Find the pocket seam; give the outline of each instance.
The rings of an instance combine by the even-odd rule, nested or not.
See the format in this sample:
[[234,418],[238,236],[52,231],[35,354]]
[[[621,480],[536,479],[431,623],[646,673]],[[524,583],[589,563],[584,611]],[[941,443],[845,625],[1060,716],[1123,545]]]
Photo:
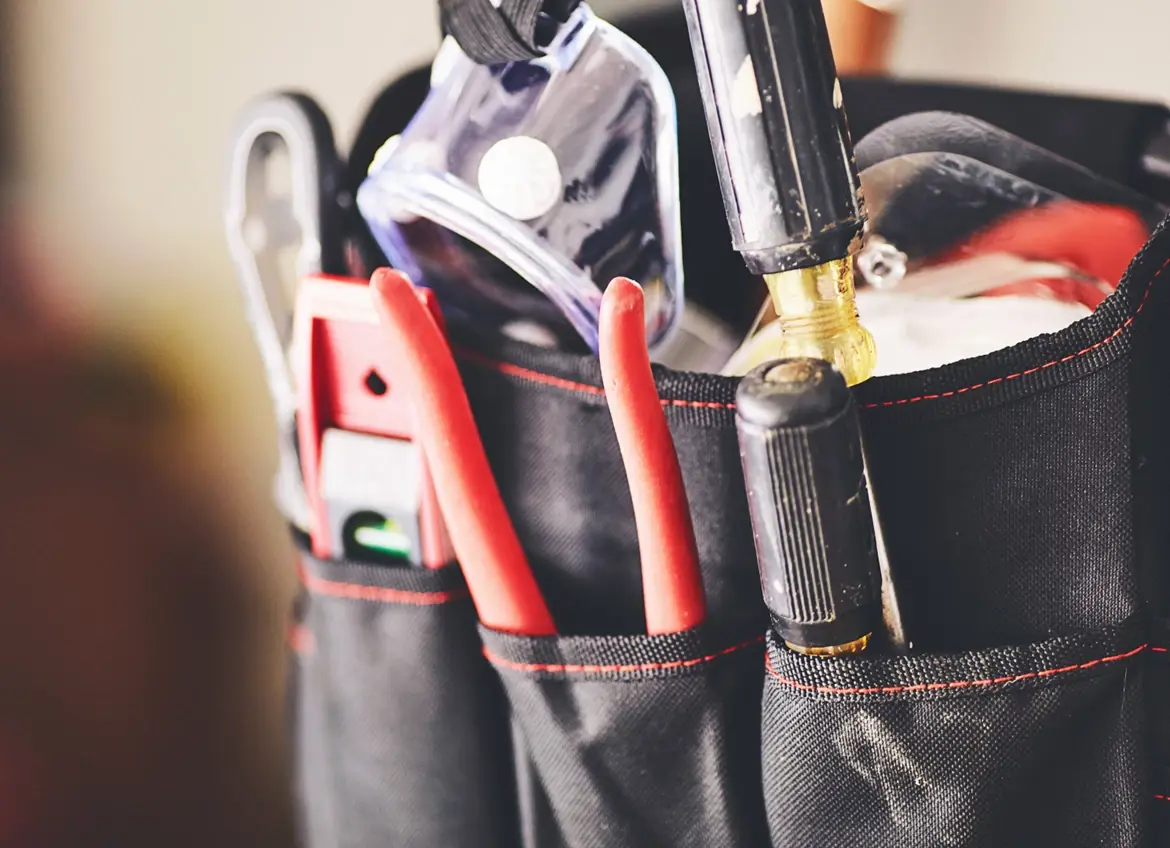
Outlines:
[[877,401],[859,405],[861,410],[866,410],[899,406],[954,397],[1025,377],[1065,364],[1092,353],[1112,343],[1132,326],[1145,307],[1154,284],[1170,266],[1170,259],[1167,259],[1149,280],[1138,304],[1132,313],[1127,316],[1124,321],[1107,336],[1075,352],[1031,367],[962,387],[929,394],[925,393],[896,400]]
[[[1145,308],[1154,286],[1170,266],[1168,258],[1150,277],[1137,303],[1108,334],[1072,352],[1059,356],[1053,355],[1045,361],[1005,374],[1001,374],[973,383],[931,393],[925,391],[908,397],[859,403],[859,409],[866,411],[904,406],[959,397],[1028,377],[1077,360],[1110,346],[1132,327]],[[606,396],[602,387],[549,374],[489,356],[463,346],[456,346],[455,354],[464,363],[496,372],[501,375],[574,394],[601,400]],[[683,398],[662,398],[662,407],[680,407],[726,411],[735,411],[736,405],[732,402],[695,401]]]
[[761,635],[752,639],[707,655],[690,659],[656,663],[622,664],[605,665],[595,664],[570,664],[524,663],[506,659],[497,655],[485,646],[483,650],[484,655],[493,666],[527,674],[546,673],[573,675],[619,675],[633,673],[685,669],[707,664],[762,643],[766,637]]
[[362,585],[329,580],[312,574],[302,567],[300,571],[302,585],[312,594],[316,595],[386,604],[420,606],[433,606],[446,604],[469,597],[466,589],[430,592],[419,592],[383,587]]
[[[806,684],[780,675],[774,668],[770,651],[765,657],[765,664],[769,676],[780,684],[799,691],[828,695],[893,695],[937,691],[954,691],[968,689],[1009,688],[1014,685],[1035,680],[1045,680],[1061,675],[1082,671],[1131,659],[1152,648],[1150,643],[1144,643],[1128,651],[1076,664],[1007,676],[974,680],[965,680],[876,687],[840,687]],[[1165,647],[1153,650],[1166,651]]]

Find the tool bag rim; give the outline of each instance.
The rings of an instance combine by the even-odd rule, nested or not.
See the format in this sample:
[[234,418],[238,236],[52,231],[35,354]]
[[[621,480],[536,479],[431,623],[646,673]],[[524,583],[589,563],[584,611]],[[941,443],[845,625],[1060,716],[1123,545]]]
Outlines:
[[1118,624],[1090,631],[1058,636],[1042,641],[958,652],[844,657],[827,662],[823,658],[803,656],[783,646],[773,634],[768,634],[766,662],[767,685],[784,690],[788,695],[804,699],[853,702],[931,700],[979,697],[989,694],[1062,685],[1097,676],[1126,673],[1131,665],[1151,653],[1164,653],[1166,648],[1147,637],[1139,617]]
[[[874,378],[853,389],[861,411],[865,413],[891,411],[932,417],[952,415],[1009,402],[1078,378],[1106,366],[1128,351],[1129,331],[1170,261],[1152,269],[1151,245],[1170,227],[1170,216],[1161,222],[1130,266],[1116,290],[1094,312],[1057,333],[1041,335],[985,355],[953,362],[934,369]],[[605,405],[599,364],[594,356],[544,349],[477,330],[464,322],[452,320],[449,325],[459,360],[467,367],[489,369],[518,380],[577,395],[584,404]],[[737,377],[676,371],[655,365],[655,371],[663,406],[672,412],[715,426],[733,426]]]
[[499,672],[539,678],[590,679],[629,681],[667,678],[705,673],[706,669],[727,658],[738,655],[756,654],[763,669],[763,634],[734,637],[705,626],[680,633],[652,635],[640,634],[621,636],[562,635],[543,637],[524,636],[492,630],[481,625],[479,629],[486,658]]

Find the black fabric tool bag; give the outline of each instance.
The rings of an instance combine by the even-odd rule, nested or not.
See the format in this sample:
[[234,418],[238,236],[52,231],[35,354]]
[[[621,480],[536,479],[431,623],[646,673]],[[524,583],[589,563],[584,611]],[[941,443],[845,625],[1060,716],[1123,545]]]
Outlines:
[[1170,230],[1163,223],[1117,290],[1093,315],[1059,333],[934,371],[872,380],[856,389],[889,550],[914,651],[907,657],[801,658],[767,638],[734,430],[734,379],[658,371],[659,392],[672,429],[694,518],[710,613],[699,632],[645,637],[636,537],[627,487],[595,360],[485,338],[452,326],[465,381],[499,485],[562,636],[533,638],[475,630],[474,613],[455,568],[432,572],[303,560],[307,600],[299,663],[297,740],[309,845],[732,846],[1154,846],[1170,842],[1170,590],[1170,453],[1163,423],[1169,387],[1163,341],[1170,333]]
[[499,683],[482,655],[473,608],[457,566],[433,571],[315,560],[302,555],[302,595],[291,641],[295,650],[292,681],[297,787],[301,802],[303,840],[306,845],[357,848],[368,846],[514,846],[517,841],[515,794],[507,712]]
[[1091,316],[1064,330],[991,355],[926,372],[872,380],[856,390],[912,649],[911,656],[811,659],[759,640],[765,629],[734,428],[734,380],[658,370],[659,389],[679,454],[698,538],[711,617],[702,633],[645,637],[637,549],[629,498],[595,360],[479,337],[464,327],[451,328],[481,432],[508,507],[562,634],[541,640],[484,632],[486,651],[504,683],[512,710],[525,845],[647,845],[908,846],[1024,844],[1138,846],[1166,842],[1170,717],[1166,630],[1170,466],[1161,415],[1169,390],[1161,345],[1168,329],[1170,234],[1162,225],[1114,295]]
[[856,389],[889,550],[914,651],[904,657],[802,658],[767,637],[734,429],[734,379],[657,371],[658,386],[680,459],[696,530],[709,606],[709,621],[695,633],[645,636],[636,538],[626,482],[595,360],[483,337],[458,324],[450,328],[487,453],[561,636],[532,638],[480,630],[455,569],[430,572],[303,560],[307,597],[297,688],[297,741],[309,846],[525,845],[529,848],[663,846],[1152,846],[1170,843],[1170,449],[1164,434],[1170,318],[1170,229],[1163,223],[1115,293],[1093,315],[1054,335],[928,372],[872,380]]
[[[561,636],[533,638],[481,630],[454,569],[430,573],[305,560],[306,605],[294,686],[295,740],[307,847],[521,845],[525,848],[700,846],[931,848],[938,846],[1156,846],[1170,844],[1170,445],[1164,433],[1170,385],[1170,232],[1163,223],[1113,296],[1083,322],[1003,351],[920,373],[875,379],[855,389],[887,544],[913,649],[907,657],[801,658],[767,635],[734,423],[736,380],[656,369],[658,388],[679,456],[696,533],[710,616],[696,633],[646,637],[638,549],[629,493],[595,358],[538,349],[447,322],[465,384],[502,495]],[[976,114],[1155,197],[1167,193],[1141,156],[1162,125],[1163,108],[879,80],[845,80],[845,98],[857,139],[886,120],[926,108]],[[678,6],[627,25],[669,73],[677,98],[688,297],[731,324],[749,325],[765,292],[730,248],[684,16]],[[539,5],[525,0],[486,4],[443,1],[445,28],[491,62],[531,54]],[[350,156],[349,189],[356,191],[385,139],[401,131],[429,88],[425,67],[388,88],[375,104]]]
[[768,844],[761,789],[759,708],[762,638],[726,645],[700,631],[664,636],[526,638],[484,631],[485,652],[502,677],[513,708],[526,846],[718,845],[747,847]]

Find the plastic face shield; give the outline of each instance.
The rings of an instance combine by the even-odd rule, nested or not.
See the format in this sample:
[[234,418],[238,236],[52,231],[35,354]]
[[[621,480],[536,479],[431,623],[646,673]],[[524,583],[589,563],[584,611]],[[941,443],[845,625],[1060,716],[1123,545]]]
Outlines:
[[664,72],[641,47],[581,4],[562,27],[542,58],[489,67],[477,65],[448,37],[433,63],[430,95],[405,131],[382,148],[357,196],[360,210],[392,265],[435,291],[447,312],[493,328],[520,321],[545,327],[559,345],[596,348],[601,292],[616,275],[632,277],[646,289],[647,339],[652,351],[668,339],[683,311],[684,297],[678,201],[677,134],[674,97]]

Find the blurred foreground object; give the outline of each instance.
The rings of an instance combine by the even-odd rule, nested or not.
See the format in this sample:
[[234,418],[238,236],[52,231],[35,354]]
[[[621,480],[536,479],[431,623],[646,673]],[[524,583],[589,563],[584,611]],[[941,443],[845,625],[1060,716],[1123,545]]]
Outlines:
[[282,599],[265,597],[255,542],[232,524],[238,511],[224,484],[225,457],[193,414],[189,382],[156,367],[165,358],[84,335],[38,295],[43,289],[14,251],[2,251],[0,276],[0,394],[5,400],[0,422],[0,557],[6,585],[0,607],[0,846],[147,845],[158,846],[293,845],[281,743],[281,626]]
[[897,22],[897,16],[902,4],[899,0],[822,0],[838,72],[843,75],[882,75],[888,72],[889,53]]

